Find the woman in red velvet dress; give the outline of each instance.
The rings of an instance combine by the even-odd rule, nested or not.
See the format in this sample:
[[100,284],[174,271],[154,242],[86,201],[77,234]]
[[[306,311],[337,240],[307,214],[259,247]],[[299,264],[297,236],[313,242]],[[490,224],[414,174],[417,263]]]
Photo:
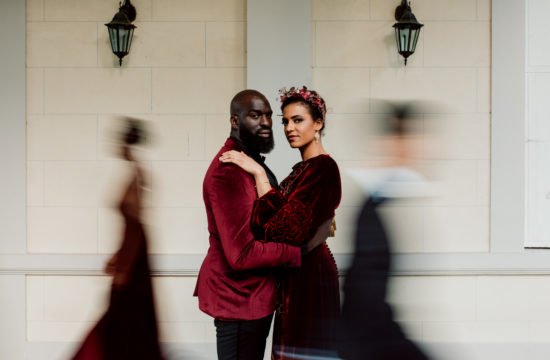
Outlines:
[[[252,215],[251,226],[256,238],[304,246],[322,224],[333,217],[341,198],[341,182],[337,164],[324,150],[320,137],[325,124],[325,102],[316,92],[304,88],[300,89],[280,90],[281,95],[284,131],[290,146],[299,149],[303,160],[295,165],[290,175],[281,182],[279,190],[272,188],[262,167],[243,153],[232,151],[223,154],[220,161],[235,163],[254,176],[258,195]],[[301,268],[281,270],[279,298],[274,327],[272,359],[291,359],[314,355],[335,356],[334,329],[340,310],[338,275],[336,264],[328,245],[324,243],[305,255]]]
[[123,192],[119,207],[125,222],[125,227],[121,246],[106,265],[105,272],[113,276],[113,280],[109,306],[106,312],[87,337],[73,359],[78,360],[133,360],[140,359],[155,360],[162,359],[157,334],[157,329],[147,250],[147,241],[141,221],[141,211],[142,207],[141,194],[144,183],[143,171],[133,156],[129,146],[141,142],[143,138],[143,130],[138,121],[131,118],[128,129],[123,138],[122,154],[125,159],[132,163],[133,173],[126,188]]

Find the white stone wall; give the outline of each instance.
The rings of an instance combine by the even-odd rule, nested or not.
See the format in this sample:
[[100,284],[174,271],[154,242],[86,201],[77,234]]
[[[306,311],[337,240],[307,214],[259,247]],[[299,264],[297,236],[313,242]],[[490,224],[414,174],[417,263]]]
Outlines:
[[[27,276],[27,340],[31,342],[77,342],[83,338],[103,313],[108,297],[110,286],[110,278],[103,276],[37,276]],[[159,322],[160,338],[162,342],[190,343],[213,343],[215,339],[215,330],[212,322],[208,316],[199,311],[195,298],[191,296],[195,285],[195,277],[155,277],[153,286],[156,294],[157,317]]]
[[[326,99],[329,113],[325,142],[327,150],[337,159],[341,168],[365,166],[369,160],[369,144],[375,140],[370,131],[374,122],[382,118],[381,101],[417,100],[426,104],[424,112],[418,115],[424,128],[425,139],[416,157],[429,179],[438,182],[434,189],[436,197],[426,201],[417,201],[393,208],[390,214],[402,220],[395,233],[394,239],[396,252],[485,252],[489,249],[490,94],[490,50],[491,8],[489,0],[443,1],[412,1],[412,11],[423,25],[416,51],[410,58],[407,66],[403,67],[403,58],[397,53],[392,25],[395,23],[394,12],[399,2],[383,0],[359,1],[340,1],[314,0],[312,4],[314,41],[313,64],[313,85]],[[362,198],[359,189],[344,175],[344,197],[337,216],[344,234],[333,241],[332,247],[340,252],[350,251],[349,236],[353,228],[354,214]]]
[[27,52],[28,80],[28,231],[28,250],[32,253],[105,253],[113,250],[119,233],[110,231],[117,219],[110,208],[116,200],[107,196],[114,194],[112,174],[121,166],[108,146],[117,115],[130,115],[149,120],[154,139],[152,148],[144,154],[145,166],[154,174],[151,183],[152,220],[159,227],[153,230],[152,253],[203,253],[207,242],[193,241],[206,237],[205,220],[194,215],[202,212],[201,186],[203,174],[210,160],[228,133],[228,103],[234,93],[243,88],[245,77],[244,51],[245,45],[244,1],[136,1],[137,14],[136,29],[131,51],[120,69],[110,49],[105,23],[116,13],[116,1],[28,1]]
[[[390,298],[396,312],[396,318],[403,326],[408,336],[433,351],[444,349],[441,359],[490,359],[494,357],[478,357],[480,343],[494,346],[489,355],[500,353],[503,359],[513,359],[516,355],[514,346],[525,344],[542,344],[550,342],[550,314],[547,310],[547,304],[550,299],[550,283],[547,276],[397,276],[392,279]],[[27,276],[27,341],[32,342],[67,342],[78,341],[89,329],[101,313],[109,285],[109,279],[102,277],[63,276]],[[201,344],[215,341],[215,327],[198,310],[195,302],[189,295],[194,285],[195,277],[156,277],[154,281],[162,341],[169,347],[173,346],[191,351]],[[73,345],[65,344],[63,354],[69,353]],[[212,354],[213,346],[206,354]],[[525,355],[527,359],[536,358]]]
[[[114,152],[113,142],[119,115],[129,115],[147,120],[152,134],[151,146],[140,154],[150,175],[147,220],[150,237],[150,251],[154,254],[204,254],[209,244],[202,195],[202,180],[209,162],[229,134],[229,102],[233,95],[246,86],[245,0],[137,0],[133,2],[137,10],[136,28],[130,54],[124,58],[122,69],[118,65],[118,59],[112,54],[105,25],[117,11],[118,1],[28,0],[27,5],[27,146],[28,172],[27,249],[29,254],[107,255],[116,249],[120,240],[121,220],[115,208],[126,169]],[[27,320],[27,341],[36,344],[79,341],[103,312],[111,280],[103,276],[27,276],[26,286]],[[158,277],[154,278],[162,342],[212,343],[214,330],[210,318],[199,311],[193,293],[195,281],[194,277]],[[66,345],[60,353],[55,356],[66,356],[72,346]]]
[[[412,338],[430,345],[439,343],[454,344],[463,344],[465,352],[472,353],[478,344],[501,344],[502,350],[521,343],[536,344],[550,341],[548,334],[550,314],[546,309],[550,293],[550,284],[547,276],[421,276],[417,277],[394,277],[393,282],[391,300],[398,310],[396,319],[403,322]],[[503,358],[508,358],[509,354],[502,354]],[[526,355],[526,359],[533,358]],[[493,354],[499,353],[497,349]]]
[[[118,115],[130,115],[149,120],[155,139],[142,156],[151,176],[148,219],[152,254],[161,255],[203,255],[207,247],[206,221],[200,191],[205,168],[229,132],[227,108],[232,95],[246,85],[245,0],[134,0],[138,13],[133,47],[120,69],[110,49],[105,25],[116,12],[116,0],[27,0],[27,48],[28,254],[107,255],[118,246],[120,221],[112,206],[124,168],[113,155],[109,137]],[[400,216],[402,224],[393,234],[398,253],[464,253],[489,251],[489,225],[491,0],[417,0],[412,3],[413,12],[424,25],[416,52],[405,69],[395,50],[392,15],[399,0],[312,0],[313,87],[326,98],[329,109],[325,146],[342,168],[369,165],[368,131],[372,122],[381,117],[378,100],[422,100],[433,104],[420,116],[426,127],[440,129],[438,141],[427,141],[418,160],[439,183],[440,198],[394,207],[391,214]],[[550,319],[546,308],[550,295],[547,276],[491,276],[476,274],[469,276],[394,276],[389,297],[412,339],[431,345],[452,343],[465,345],[461,352],[446,353],[447,358],[490,359],[470,344],[493,344],[503,359],[529,358],[531,353],[508,351],[511,343],[531,344],[549,342]],[[64,359],[104,310],[111,279],[103,276],[79,276],[65,272],[64,276],[34,274],[26,276],[26,359]],[[184,350],[194,358],[213,358],[214,327],[210,318],[200,312],[192,295],[196,276],[176,276],[175,266],[172,275],[153,278],[162,340],[167,348]],[[337,213],[338,232],[329,244],[336,254],[350,253],[355,214],[364,198],[355,184],[343,174],[343,201]],[[530,1],[543,7],[545,1]]]

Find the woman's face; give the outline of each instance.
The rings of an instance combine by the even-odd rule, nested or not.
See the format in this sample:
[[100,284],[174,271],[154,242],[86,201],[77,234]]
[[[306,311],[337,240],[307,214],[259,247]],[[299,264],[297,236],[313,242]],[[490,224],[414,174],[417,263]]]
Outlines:
[[282,122],[284,129],[285,135],[289,143],[292,148],[300,148],[314,141],[316,131],[320,131],[323,125],[321,121],[314,121],[307,107],[300,103],[292,103],[284,108]]

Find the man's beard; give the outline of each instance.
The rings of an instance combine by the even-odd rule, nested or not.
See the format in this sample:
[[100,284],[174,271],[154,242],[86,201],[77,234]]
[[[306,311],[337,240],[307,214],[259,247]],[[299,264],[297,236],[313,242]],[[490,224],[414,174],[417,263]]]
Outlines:
[[[240,136],[241,140],[246,147],[251,151],[261,153],[269,153],[273,149],[274,145],[274,140],[272,132],[270,137],[266,138],[260,137],[259,135],[251,133],[247,128],[241,127],[240,130]],[[260,130],[266,130],[265,128]]]

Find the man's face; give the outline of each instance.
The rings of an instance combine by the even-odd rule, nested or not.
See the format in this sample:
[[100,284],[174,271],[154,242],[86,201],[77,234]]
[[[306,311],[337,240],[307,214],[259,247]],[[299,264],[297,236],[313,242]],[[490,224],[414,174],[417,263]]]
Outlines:
[[273,149],[274,145],[272,130],[272,111],[269,103],[265,98],[253,95],[246,99],[242,105],[242,110],[239,115],[239,132],[241,140],[248,148],[255,150],[261,153],[268,153]]

